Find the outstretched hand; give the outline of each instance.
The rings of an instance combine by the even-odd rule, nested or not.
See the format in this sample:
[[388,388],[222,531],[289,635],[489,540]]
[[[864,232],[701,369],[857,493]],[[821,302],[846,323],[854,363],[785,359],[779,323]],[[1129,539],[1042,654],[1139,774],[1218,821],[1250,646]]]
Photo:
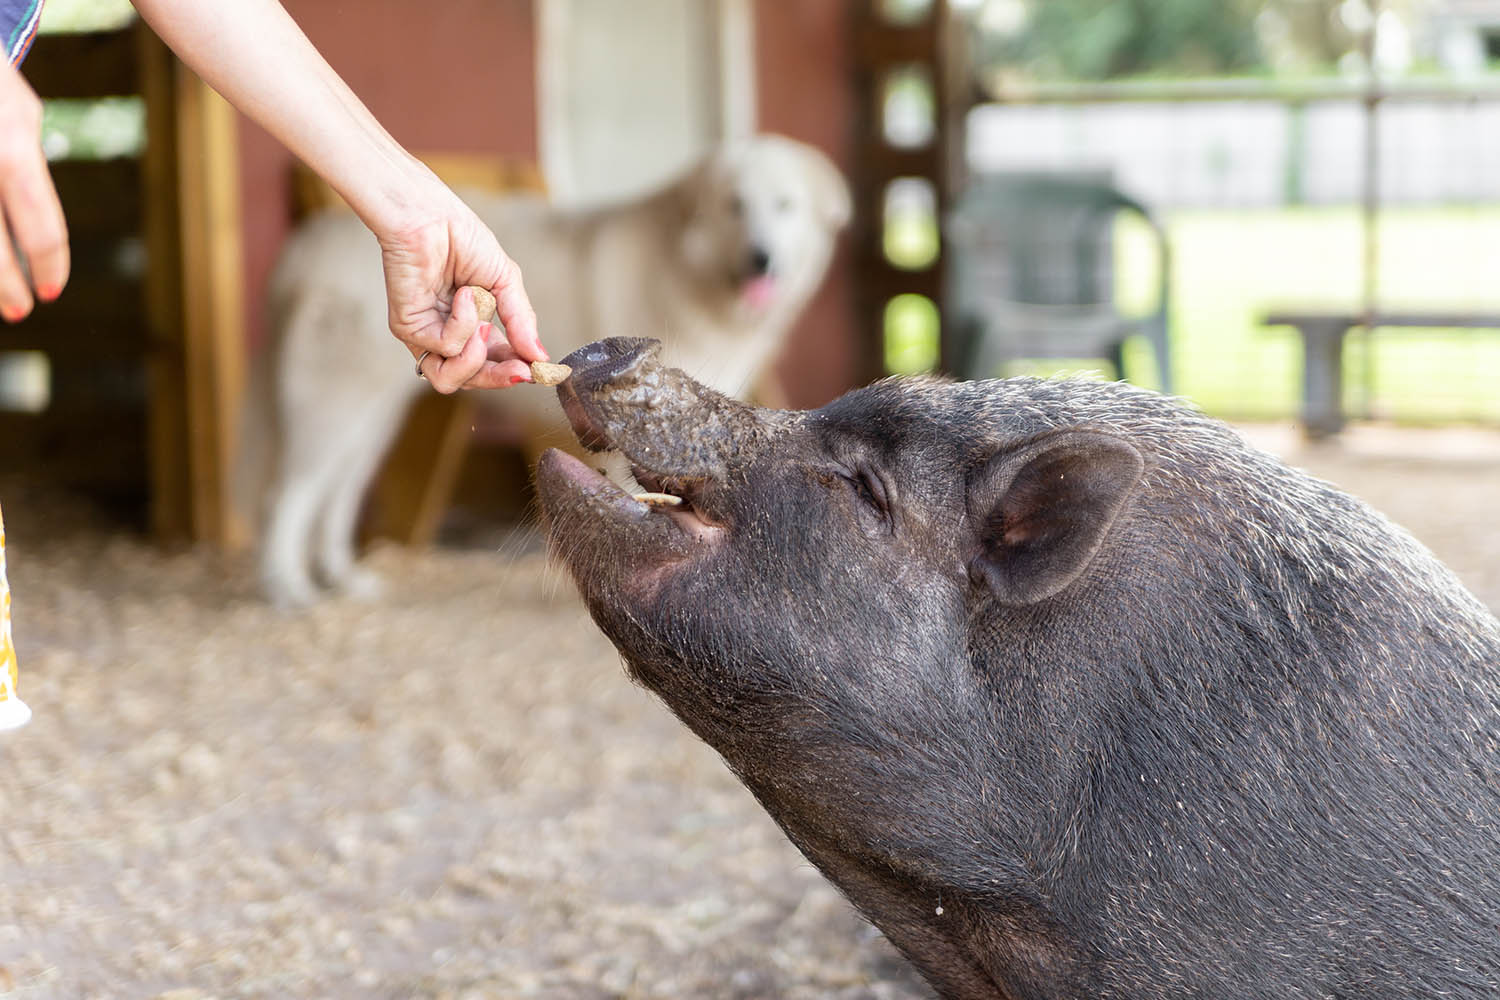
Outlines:
[[[529,362],[549,359],[538,337],[536,318],[523,286],[520,270],[476,216],[456,197],[445,189],[433,199],[434,208],[417,216],[418,222],[386,232],[376,231],[382,250],[391,330],[419,360],[420,371],[439,392],[450,393],[460,388],[496,388],[531,380]],[[497,325],[480,321],[470,292],[459,291],[469,284],[489,289],[495,297]]]

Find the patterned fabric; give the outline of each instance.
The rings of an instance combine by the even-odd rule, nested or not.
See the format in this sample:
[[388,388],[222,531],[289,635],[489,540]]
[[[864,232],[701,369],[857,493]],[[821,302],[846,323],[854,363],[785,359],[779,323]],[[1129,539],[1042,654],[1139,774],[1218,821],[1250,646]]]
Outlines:
[[0,0],[0,44],[4,44],[4,54],[10,65],[19,65],[24,58],[35,36],[44,0]]
[[13,728],[23,725],[30,719],[31,711],[20,699],[16,693],[18,678],[17,661],[11,637],[10,616],[10,596],[5,569],[3,515],[0,515],[0,730]]

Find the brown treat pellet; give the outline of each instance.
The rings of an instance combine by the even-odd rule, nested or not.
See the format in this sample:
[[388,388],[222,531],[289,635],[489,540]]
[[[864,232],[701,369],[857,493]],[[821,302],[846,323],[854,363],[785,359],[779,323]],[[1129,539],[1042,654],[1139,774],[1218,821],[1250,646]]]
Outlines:
[[496,311],[496,301],[493,295],[487,290],[478,286],[470,286],[480,323],[493,321]]
[[571,374],[571,367],[564,364],[537,361],[531,363],[531,371],[533,380],[535,384],[546,386],[555,386],[566,380]]

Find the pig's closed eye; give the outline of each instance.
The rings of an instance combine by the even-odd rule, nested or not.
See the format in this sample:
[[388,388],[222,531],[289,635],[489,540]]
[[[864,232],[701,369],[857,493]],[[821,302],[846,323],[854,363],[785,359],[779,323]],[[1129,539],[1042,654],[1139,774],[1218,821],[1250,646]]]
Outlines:
[[848,484],[858,500],[882,520],[889,519],[889,500],[884,484],[880,477],[867,470],[860,469],[840,474],[842,479]]

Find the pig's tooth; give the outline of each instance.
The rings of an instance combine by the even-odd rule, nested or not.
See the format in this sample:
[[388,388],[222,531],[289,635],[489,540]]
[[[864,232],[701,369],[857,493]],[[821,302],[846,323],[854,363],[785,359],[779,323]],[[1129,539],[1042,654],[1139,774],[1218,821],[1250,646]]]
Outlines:
[[682,498],[671,494],[656,492],[643,492],[632,495],[635,500],[653,506],[679,506],[684,502]]

